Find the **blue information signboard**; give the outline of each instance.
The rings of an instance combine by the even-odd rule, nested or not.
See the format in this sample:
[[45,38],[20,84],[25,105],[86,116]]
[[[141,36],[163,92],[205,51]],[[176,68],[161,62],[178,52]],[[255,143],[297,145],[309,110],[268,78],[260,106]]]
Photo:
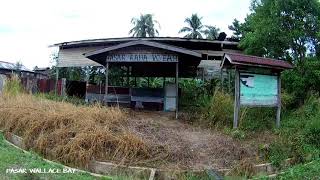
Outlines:
[[253,106],[277,106],[278,102],[278,76],[270,75],[266,75],[250,73],[246,73],[240,72],[240,105]]

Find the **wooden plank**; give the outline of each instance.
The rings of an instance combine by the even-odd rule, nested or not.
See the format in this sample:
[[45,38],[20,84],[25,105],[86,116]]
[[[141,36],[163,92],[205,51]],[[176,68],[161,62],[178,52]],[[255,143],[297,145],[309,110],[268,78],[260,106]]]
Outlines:
[[234,109],[234,113],[233,128],[237,128],[238,127],[238,123],[240,107],[240,75],[239,71],[236,66],[235,73],[235,96]]
[[107,104],[108,98],[108,76],[109,72],[108,74],[109,68],[109,64],[110,63],[106,62],[105,73],[106,82],[105,85],[105,98],[104,99],[106,104]]
[[197,52],[193,51],[183,48],[175,46],[165,44],[154,42],[142,40],[135,40],[137,41],[133,41],[125,43],[124,43],[110,47],[109,47],[95,51],[86,53],[85,55],[88,59],[89,58],[98,54],[104,53],[115,50],[127,47],[139,45],[144,45],[153,47],[163,49],[174,52],[185,54],[201,58],[202,56],[203,55]]
[[57,67],[76,67],[95,66],[102,66],[102,65],[87,58],[83,56],[84,53],[96,50],[103,48],[103,46],[99,46],[95,47],[91,47],[79,48],[59,49],[59,60],[57,64]]
[[56,67],[56,76],[55,89],[55,95],[59,94],[58,93],[58,85],[59,73],[59,69],[60,68]]
[[145,96],[131,96],[131,101],[147,102],[162,103],[163,103],[164,99],[163,97],[157,97],[153,96],[155,97]]

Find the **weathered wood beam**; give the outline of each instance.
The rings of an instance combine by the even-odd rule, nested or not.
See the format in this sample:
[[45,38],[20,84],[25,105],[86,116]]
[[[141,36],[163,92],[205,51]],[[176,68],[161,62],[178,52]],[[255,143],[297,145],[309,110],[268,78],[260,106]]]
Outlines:
[[240,76],[239,71],[236,66],[235,71],[235,96],[234,109],[234,113],[233,128],[237,128],[238,127],[238,123],[240,108]]
[[104,99],[107,106],[108,94],[108,81],[109,67],[109,63],[107,62],[106,61],[105,74],[106,81],[105,86],[105,94]]

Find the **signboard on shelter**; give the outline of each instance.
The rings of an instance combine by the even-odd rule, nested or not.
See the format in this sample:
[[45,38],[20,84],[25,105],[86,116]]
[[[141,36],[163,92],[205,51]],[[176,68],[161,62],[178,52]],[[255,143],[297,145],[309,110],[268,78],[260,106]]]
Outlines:
[[152,54],[141,53],[137,54],[111,54],[106,57],[107,62],[178,62],[178,56],[170,54]]
[[242,105],[253,106],[277,106],[278,102],[278,77],[276,76],[270,75],[266,75],[250,73],[246,73],[240,72],[240,104]]

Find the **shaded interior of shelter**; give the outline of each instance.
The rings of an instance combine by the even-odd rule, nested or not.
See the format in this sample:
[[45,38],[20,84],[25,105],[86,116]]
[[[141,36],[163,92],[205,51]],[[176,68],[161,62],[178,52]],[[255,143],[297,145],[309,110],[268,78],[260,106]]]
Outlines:
[[[168,103],[173,103],[174,100],[177,105],[177,101],[173,99],[173,96],[180,95],[178,87],[174,87],[176,90],[173,89],[173,86],[178,86],[178,77],[196,77],[197,67],[201,61],[201,57],[196,57],[185,54],[142,45],[135,45],[135,46],[123,48],[112,51],[104,52],[91,56],[90,59],[95,61],[105,66],[106,66],[106,58],[109,53],[117,53],[119,54],[127,52],[147,52],[145,53],[154,52],[164,54],[175,54],[178,58],[178,62],[108,62],[108,68],[120,68],[124,67],[127,71],[127,78],[152,77],[171,78],[175,78],[174,83],[168,85],[164,82],[162,87],[155,88],[147,87],[133,87],[127,84],[127,87],[116,87],[111,84],[108,88],[107,103],[110,104],[118,103],[116,104],[128,105],[131,107],[147,109],[162,110],[172,111],[173,108],[170,109]],[[89,96],[95,96],[99,101],[103,101],[102,92],[107,92],[99,89],[99,95],[92,93],[90,87],[87,91],[87,99],[95,99]],[[179,92],[173,95],[174,91]],[[167,100],[171,98],[171,101]]]

